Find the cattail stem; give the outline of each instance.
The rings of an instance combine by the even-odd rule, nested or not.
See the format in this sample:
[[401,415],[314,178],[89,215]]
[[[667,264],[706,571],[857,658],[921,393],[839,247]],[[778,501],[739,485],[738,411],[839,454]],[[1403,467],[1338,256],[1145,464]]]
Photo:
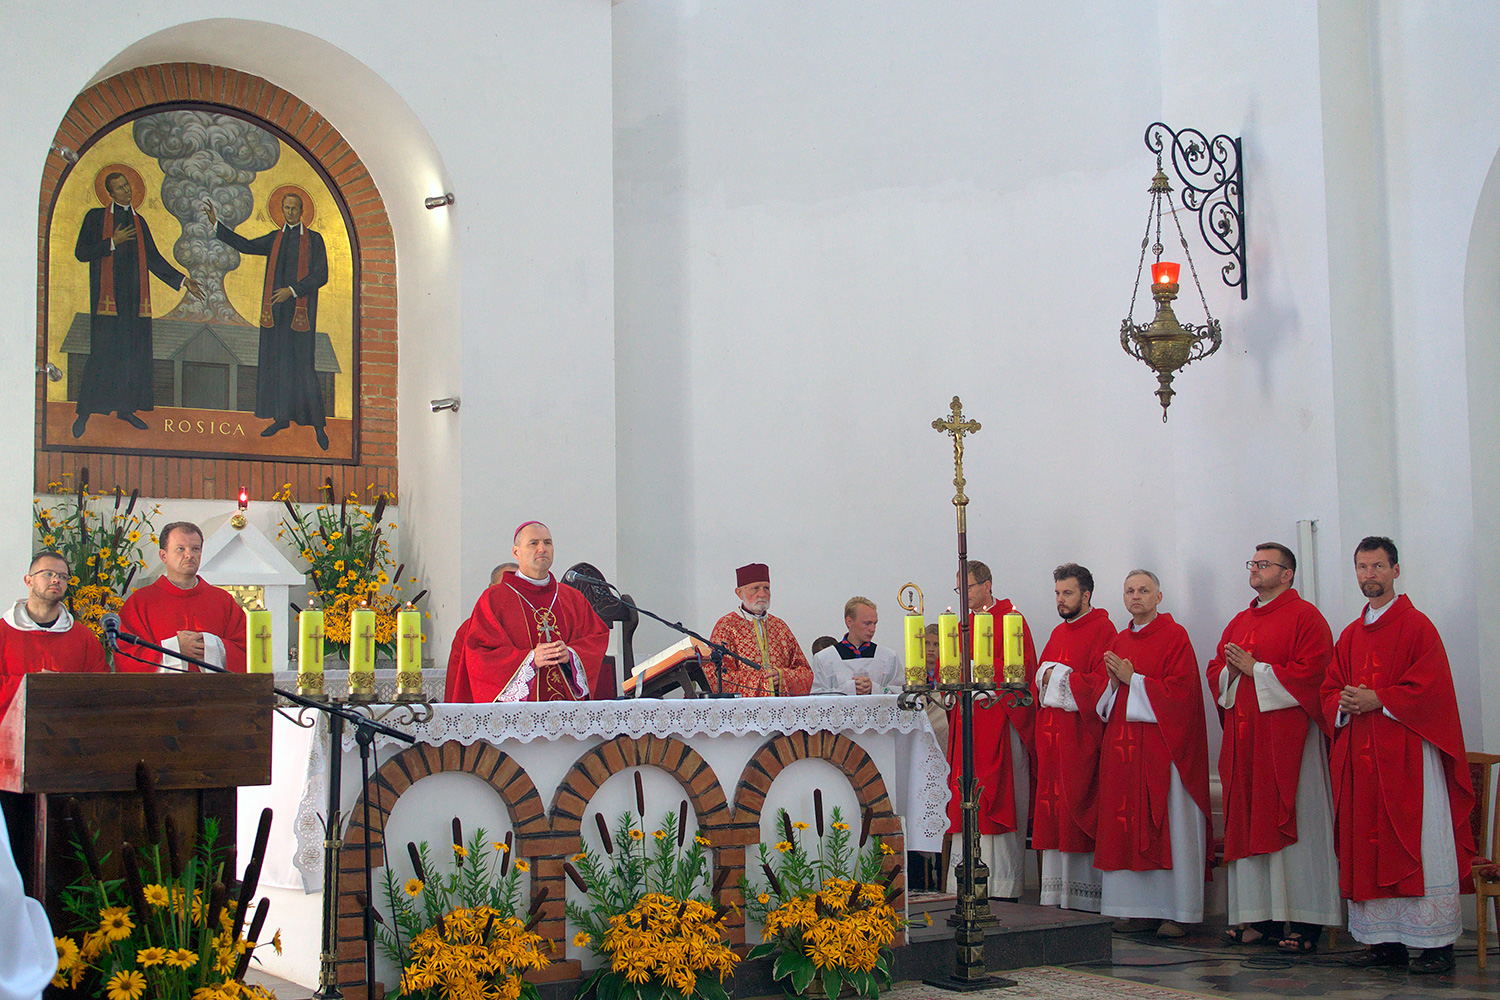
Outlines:
[[238,897],[231,940],[235,941],[239,939],[244,926],[245,916],[254,898],[267,846],[272,818],[272,810],[266,807],[261,813],[254,844]]

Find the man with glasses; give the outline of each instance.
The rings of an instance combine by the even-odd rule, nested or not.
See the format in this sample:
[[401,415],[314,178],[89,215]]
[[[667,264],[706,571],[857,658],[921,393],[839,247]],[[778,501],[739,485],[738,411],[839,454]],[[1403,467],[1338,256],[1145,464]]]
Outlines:
[[[1400,571],[1395,544],[1388,537],[1370,536],[1358,543],[1354,558],[1357,581],[1368,603],[1361,615],[1342,632],[1320,694],[1323,719],[1334,732],[1331,763],[1341,893],[1348,901],[1350,935],[1369,947],[1347,963],[1357,967],[1407,967],[1410,973],[1443,974],[1454,969],[1453,944],[1461,932],[1460,892],[1473,892],[1471,868],[1475,850],[1469,819],[1474,803],[1454,686],[1445,648],[1432,622],[1393,588]],[[1423,947],[1422,955],[1408,959],[1408,946]]]
[[[980,791],[978,810],[981,856],[990,873],[988,886],[991,897],[1014,901],[1024,888],[1025,835],[1029,817],[1034,706],[1012,707],[1002,701],[987,708],[976,708],[973,724],[974,784]],[[973,614],[992,614],[997,657],[1002,616],[1016,610],[1011,600],[994,598],[991,572],[985,563],[971,560],[968,564],[967,592],[972,636]],[[959,790],[959,763],[962,758],[962,708],[954,708],[949,732],[950,790],[949,813],[951,834],[962,832],[961,794]],[[1029,626],[1023,622],[1024,679],[1029,686],[1035,679],[1037,660]]]
[[1276,944],[1284,953],[1303,954],[1315,952],[1323,925],[1337,925],[1341,920],[1332,824],[1332,808],[1320,693],[1333,652],[1332,634],[1322,614],[1293,588],[1297,560],[1289,547],[1277,542],[1261,543],[1246,565],[1256,598],[1227,625],[1207,672],[1211,693],[1215,695],[1223,730],[1219,767],[1223,788],[1224,856],[1228,871],[1229,944]]
[[108,672],[102,642],[87,626],[76,620],[62,602],[70,581],[69,567],[65,558],[55,551],[44,550],[33,555],[28,573],[23,578],[29,594],[0,615],[0,715],[8,707],[25,674],[40,672]]

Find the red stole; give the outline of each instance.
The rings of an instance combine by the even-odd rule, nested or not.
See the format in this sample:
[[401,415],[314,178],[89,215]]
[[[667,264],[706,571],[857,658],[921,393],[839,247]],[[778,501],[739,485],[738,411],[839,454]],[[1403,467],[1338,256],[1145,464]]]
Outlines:
[[[1053,661],[1073,668],[1068,681],[1080,711],[1071,712],[1056,708],[1038,707],[1036,715],[1036,790],[1032,826],[1032,846],[1038,849],[1054,849],[1072,853],[1092,852],[1097,818],[1096,784],[1099,750],[1103,727],[1093,707],[1107,682],[1101,656],[1117,634],[1106,611],[1098,607],[1072,621],[1063,622],[1055,628],[1039,658],[1039,664]],[[1036,690],[1038,706],[1043,692]]]
[[[273,288],[283,237],[286,231],[285,226],[276,232],[268,257],[264,282],[260,327],[269,328],[274,327],[273,310]],[[309,271],[309,238],[306,225],[299,225],[299,232],[297,270],[296,281],[301,282],[307,278]],[[307,296],[297,296],[295,300],[295,305],[291,329],[300,332],[310,331]]]
[[[974,782],[979,791],[978,808],[979,832],[987,836],[1015,831],[1018,825],[1009,729],[1015,726],[1029,759],[1034,745],[1034,708],[1030,706],[1014,708],[1002,701],[987,708],[976,709],[973,720]],[[948,809],[951,832],[961,832],[962,826],[960,771],[962,758],[962,709],[959,705],[952,713],[949,730],[950,796]],[[1024,680],[1034,686],[1037,661],[1029,624],[1023,620]],[[998,634],[1002,616],[1015,610],[1011,600],[997,600],[986,613],[993,615]],[[969,633],[972,637],[973,617],[971,613]],[[1029,798],[1030,788],[1023,791]]]
[[1340,693],[1345,685],[1370,687],[1395,719],[1378,710],[1351,717],[1345,726],[1336,728],[1330,762],[1342,895],[1350,900],[1422,896],[1425,890],[1420,850],[1422,811],[1422,742],[1431,743],[1441,755],[1449,797],[1462,892],[1473,892],[1471,867],[1475,852],[1469,820],[1474,802],[1452,676],[1444,646],[1433,624],[1403,595],[1372,624],[1365,624],[1363,613],[1341,633],[1322,690],[1323,719],[1334,726]]
[[[1290,588],[1264,606],[1252,605],[1237,615],[1224,630],[1215,657],[1206,668],[1211,692],[1218,694],[1239,677],[1232,710],[1218,710],[1224,731],[1220,759],[1225,821],[1224,854],[1225,862],[1278,851],[1298,841],[1295,801],[1310,719],[1321,721],[1320,690],[1334,651],[1330,629],[1317,609]],[[1233,642],[1273,669],[1276,678],[1298,702],[1298,707],[1262,712],[1253,679],[1227,666],[1223,648]]]
[[[134,239],[136,244],[140,291],[138,316],[148,318],[152,316],[144,231],[133,208],[129,210],[134,223]],[[117,314],[114,286],[113,246],[110,259],[101,263],[99,296],[95,311],[97,315],[112,316]],[[111,241],[114,231],[114,202],[104,208],[101,236],[105,241]]]
[[1171,834],[1168,812],[1171,768],[1175,765],[1185,789],[1207,818],[1210,814],[1208,760],[1202,684],[1188,633],[1164,612],[1136,633],[1128,626],[1114,638],[1109,649],[1130,662],[1141,677],[1158,723],[1127,722],[1130,685],[1121,685],[1105,728],[1100,760],[1095,865],[1102,871],[1144,871],[1172,869]]

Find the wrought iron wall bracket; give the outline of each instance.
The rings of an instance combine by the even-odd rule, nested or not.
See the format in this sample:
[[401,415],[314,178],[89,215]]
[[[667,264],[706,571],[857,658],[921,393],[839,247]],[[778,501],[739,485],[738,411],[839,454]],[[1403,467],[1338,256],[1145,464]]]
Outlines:
[[1241,139],[1221,134],[1210,140],[1197,129],[1174,130],[1158,121],[1149,126],[1145,133],[1145,146],[1162,161],[1169,160],[1183,187],[1181,200],[1184,207],[1197,213],[1201,235],[1209,248],[1220,255],[1232,258],[1220,270],[1226,286],[1239,288],[1242,300],[1248,298],[1246,235],[1245,231],[1243,167]]

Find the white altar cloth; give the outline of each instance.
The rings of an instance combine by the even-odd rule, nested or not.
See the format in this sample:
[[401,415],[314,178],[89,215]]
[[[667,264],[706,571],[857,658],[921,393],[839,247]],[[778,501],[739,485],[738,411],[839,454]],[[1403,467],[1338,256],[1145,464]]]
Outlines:
[[[900,710],[893,694],[759,699],[670,699],[435,706],[432,720],[419,725],[399,726],[400,711],[383,721],[412,733],[421,744],[440,745],[451,740],[467,745],[488,741],[516,759],[527,771],[547,804],[573,762],[588,750],[620,735],[674,737],[687,741],[711,765],[730,798],[744,766],[768,738],[786,733],[828,731],[854,739],[871,756],[884,778],[894,811],[904,817],[907,849],[938,851],[947,826],[948,766],[925,712]],[[295,851],[283,832],[275,837],[262,874],[262,882],[315,892],[321,889],[323,860],[321,819],[327,798],[326,726],[306,731],[278,717],[274,733],[276,762],[289,762],[305,753],[306,771],[294,779],[290,768],[274,767],[269,799],[281,817],[294,813]],[[360,758],[350,730],[345,729],[341,809],[352,810],[360,788]],[[372,771],[405,746],[399,741],[379,736]],[[241,815],[252,812],[242,793]]]

